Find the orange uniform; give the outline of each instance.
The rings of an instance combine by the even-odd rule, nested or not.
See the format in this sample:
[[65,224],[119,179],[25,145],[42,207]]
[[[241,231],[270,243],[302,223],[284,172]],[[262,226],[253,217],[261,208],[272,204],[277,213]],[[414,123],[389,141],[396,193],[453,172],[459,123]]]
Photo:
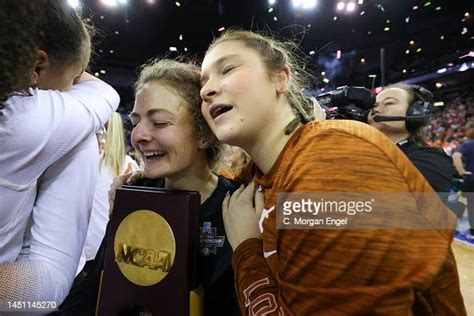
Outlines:
[[[269,172],[265,176],[253,165],[249,165],[242,174],[242,179],[263,185],[265,192],[265,214],[269,215],[263,222],[262,239],[249,239],[240,244],[234,252],[233,259],[237,292],[242,310],[245,315],[382,315],[465,315],[466,311],[459,288],[459,282],[454,258],[450,248],[453,236],[453,229],[401,229],[397,228],[375,229],[301,229],[276,229],[276,211],[271,211],[276,203],[276,193],[284,192],[434,192],[421,174],[391,141],[375,129],[364,124],[352,121],[324,121],[309,123],[295,131]],[[441,222],[454,227],[455,217],[438,201],[435,208],[430,201],[422,200],[411,204],[417,207],[399,209],[395,206],[387,206],[401,216],[416,216],[430,223]]]

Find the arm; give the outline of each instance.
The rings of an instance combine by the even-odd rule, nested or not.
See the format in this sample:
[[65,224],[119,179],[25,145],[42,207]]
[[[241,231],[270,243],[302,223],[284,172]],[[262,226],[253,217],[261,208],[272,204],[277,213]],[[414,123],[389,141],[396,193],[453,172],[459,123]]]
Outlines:
[[[91,137],[47,169],[40,180],[38,195],[34,206],[31,223],[25,234],[24,246],[16,264],[5,266],[2,273],[15,282],[0,283],[0,293],[25,293],[16,299],[35,299],[55,301],[58,307],[68,293],[74,279],[77,267],[84,243],[90,215],[98,167],[98,150],[95,138]],[[23,279],[22,275],[33,276]],[[14,269],[19,264],[21,268]]]
[[13,183],[23,185],[38,177],[49,166],[91,135],[101,126],[105,123],[119,105],[119,97],[113,88],[101,81],[88,80],[75,85],[69,92],[62,92],[50,90],[31,90],[32,96],[15,96],[10,98],[7,112],[5,116],[7,124],[1,127],[6,136],[15,135],[10,137],[5,137],[2,141],[2,147],[5,151],[1,155],[2,160],[15,162],[9,165],[9,169],[2,170],[1,177]]
[[[41,109],[44,111],[50,111],[49,115],[53,118],[50,128],[51,132],[46,135],[49,138],[45,150],[55,147],[55,151],[49,154],[56,157],[67,152],[82,141],[90,136],[103,126],[118,107],[120,99],[117,93],[111,86],[89,74],[85,73],[81,76],[80,82],[74,85],[70,91],[66,92],[50,91],[38,91],[39,104],[44,105],[49,105],[47,109]],[[55,153],[59,151],[59,155]]]
[[466,174],[466,169],[465,171],[462,159],[463,155],[459,152],[455,152],[452,156],[453,160],[454,167],[455,167],[459,175],[462,176]]

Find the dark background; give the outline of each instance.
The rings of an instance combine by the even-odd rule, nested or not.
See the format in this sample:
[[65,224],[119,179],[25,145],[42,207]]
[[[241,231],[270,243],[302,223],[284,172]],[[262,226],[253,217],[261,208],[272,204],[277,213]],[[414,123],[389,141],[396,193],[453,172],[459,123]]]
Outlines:
[[[336,11],[337,0],[318,0],[315,8],[307,10],[294,9],[291,0],[278,0],[273,6],[266,0],[180,0],[178,5],[173,0],[128,0],[128,4],[119,4],[114,7],[106,6],[102,0],[81,0],[81,13],[101,30],[102,36],[97,39],[96,51],[91,70],[118,89],[122,97],[122,110],[127,111],[133,101],[131,88],[136,77],[136,68],[152,57],[163,57],[174,58],[183,55],[199,64],[211,39],[219,34],[219,28],[235,26],[256,31],[270,31],[281,38],[295,40],[309,59],[308,69],[314,74],[314,94],[330,90],[342,85],[356,85],[372,88],[382,85],[380,49],[385,49],[385,84],[411,79],[438,93],[447,93],[462,89],[472,89],[474,70],[458,71],[463,63],[474,66],[474,57],[459,58],[474,50],[474,1],[456,0],[419,1],[415,0],[365,0],[362,5],[357,4],[354,13]],[[341,59],[336,59],[336,50],[341,50]],[[438,74],[437,69],[447,68],[446,73]],[[443,84],[439,89],[435,87],[436,82]],[[176,47],[177,51],[170,51],[170,47]]]

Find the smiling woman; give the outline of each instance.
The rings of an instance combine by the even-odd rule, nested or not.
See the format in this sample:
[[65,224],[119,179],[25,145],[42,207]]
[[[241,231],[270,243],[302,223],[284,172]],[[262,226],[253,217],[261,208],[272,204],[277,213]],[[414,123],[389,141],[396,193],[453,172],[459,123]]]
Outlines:
[[[163,60],[153,60],[142,67],[136,86],[135,104],[130,117],[133,125],[132,144],[144,160],[144,178],[137,181],[134,185],[152,186],[173,189],[198,191],[201,196],[200,223],[201,229],[201,253],[198,264],[198,278],[204,289],[204,315],[239,315],[239,308],[233,287],[234,281],[231,260],[232,251],[225,234],[221,209],[222,202],[227,192],[232,192],[238,187],[235,183],[212,172],[215,163],[217,163],[220,146],[204,120],[200,111],[201,100],[199,96],[200,84],[198,67],[165,59]],[[214,237],[205,236],[205,231],[213,231]],[[220,240],[218,244],[208,244],[216,241]]]

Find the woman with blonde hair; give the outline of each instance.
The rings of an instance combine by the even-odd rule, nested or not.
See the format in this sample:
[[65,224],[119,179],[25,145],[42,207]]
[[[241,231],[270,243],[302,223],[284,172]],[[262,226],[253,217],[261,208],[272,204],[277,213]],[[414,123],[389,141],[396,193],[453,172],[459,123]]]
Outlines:
[[128,155],[126,153],[126,146],[124,137],[125,133],[123,126],[123,121],[121,115],[116,112],[112,116],[107,123],[106,126],[104,141],[104,151],[101,159],[100,168],[108,168],[113,171],[115,177],[116,176],[130,173],[139,169],[136,161]]

